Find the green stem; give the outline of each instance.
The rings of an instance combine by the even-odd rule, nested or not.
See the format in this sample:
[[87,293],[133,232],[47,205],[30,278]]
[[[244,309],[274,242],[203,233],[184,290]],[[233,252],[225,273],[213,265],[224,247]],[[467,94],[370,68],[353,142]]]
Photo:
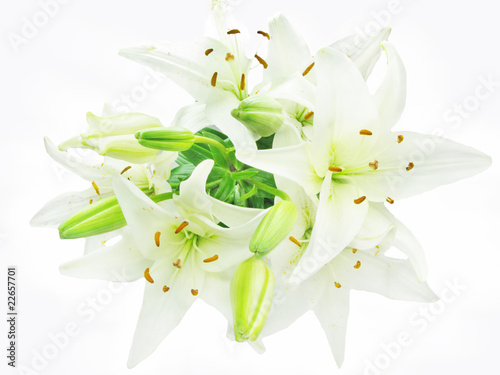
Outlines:
[[219,179],[215,181],[213,181],[211,182],[206,184],[206,188],[208,189],[212,189],[213,187],[217,186],[221,183],[223,179]]
[[202,143],[207,144],[213,146],[219,150],[228,164],[228,166],[231,166],[232,164],[228,151],[225,146],[220,143],[217,141],[207,137],[199,136],[195,135],[194,139],[194,143]]
[[291,201],[291,199],[285,192],[267,185],[261,182],[254,180],[249,180],[259,189],[265,191],[271,194],[279,197],[284,200]]
[[166,200],[174,198],[173,197],[173,193],[171,192],[167,193],[165,193],[149,197],[156,203],[158,203]]

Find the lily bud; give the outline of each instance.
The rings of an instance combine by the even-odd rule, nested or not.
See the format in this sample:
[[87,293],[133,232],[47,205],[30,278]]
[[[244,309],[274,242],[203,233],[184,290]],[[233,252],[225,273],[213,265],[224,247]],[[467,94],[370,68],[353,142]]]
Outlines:
[[297,209],[294,203],[290,201],[280,201],[272,207],[268,213],[264,217],[258,226],[252,237],[249,247],[252,252],[259,256],[264,256],[278,246],[292,229],[297,218]]
[[[59,229],[60,238],[65,239],[70,239],[83,238],[105,233],[121,228],[127,224],[116,196],[111,196],[90,205],[64,222],[60,224]],[[172,197],[172,193],[166,193],[151,197],[152,200],[157,203]],[[143,190],[147,195],[151,195],[155,189]]]
[[239,265],[232,279],[230,288],[235,337],[235,341],[242,342],[247,340],[254,341],[257,339],[265,325],[272,303],[274,284],[274,275],[263,259],[253,256]]
[[275,133],[281,127],[284,122],[284,117],[282,113],[282,105],[274,99],[263,95],[253,95],[243,100],[238,107],[231,112],[231,115],[242,123],[248,128],[263,137],[267,137]]
[[89,112],[87,115],[87,121],[90,127],[89,131],[67,141],[63,143],[59,146],[59,150],[64,151],[70,148],[89,148],[97,152],[97,153],[133,163],[145,163],[151,161],[157,154],[157,152],[140,145],[134,137],[134,134],[138,131],[153,128],[162,127],[161,123],[157,118],[138,113],[131,113],[107,117],[99,117]]
[[141,145],[153,149],[171,151],[184,151],[190,149],[194,142],[194,134],[187,129],[180,127],[168,127],[164,128],[140,131],[135,134],[135,137]]

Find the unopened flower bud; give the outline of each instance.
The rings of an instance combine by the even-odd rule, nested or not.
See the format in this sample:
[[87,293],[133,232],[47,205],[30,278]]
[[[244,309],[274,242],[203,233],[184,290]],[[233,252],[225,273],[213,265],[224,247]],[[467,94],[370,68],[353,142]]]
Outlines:
[[247,340],[254,341],[257,339],[265,325],[272,303],[274,284],[274,275],[263,259],[253,256],[239,265],[232,279],[230,288],[235,337],[235,341],[242,342]]
[[266,255],[271,251],[278,246],[292,229],[297,218],[297,209],[294,203],[290,201],[280,201],[271,208],[261,221],[253,235],[249,246],[250,250],[260,256]]
[[243,100],[238,107],[231,112],[232,116],[237,119],[248,128],[263,137],[269,136],[275,133],[284,124],[284,117],[282,113],[282,105],[274,99],[270,97],[262,95],[253,95]]
[[162,127],[161,123],[157,118],[138,113],[130,113],[107,117],[99,117],[89,112],[87,115],[87,121],[91,130],[61,144],[58,149],[64,151],[70,148],[89,148],[97,152],[97,153],[133,163],[143,163],[151,161],[157,154],[157,151],[152,150],[140,145],[134,137],[134,134],[138,131],[146,129]]
[[184,151],[190,149],[194,142],[194,134],[187,129],[180,127],[165,127],[165,128],[140,131],[135,134],[135,137],[141,145],[153,149],[171,151]]
[[[59,229],[60,238],[65,239],[70,239],[83,238],[105,233],[121,228],[127,224],[116,196],[110,196],[90,205],[67,220],[60,224]],[[172,197],[172,193],[166,193],[150,197],[152,200],[157,203]],[[153,193],[154,189],[142,190],[148,195]]]
[[60,238],[65,239],[69,239],[82,238],[105,233],[118,229],[126,225],[126,222],[116,197],[112,196],[101,200],[95,203],[91,204],[86,208],[59,225],[59,230]]

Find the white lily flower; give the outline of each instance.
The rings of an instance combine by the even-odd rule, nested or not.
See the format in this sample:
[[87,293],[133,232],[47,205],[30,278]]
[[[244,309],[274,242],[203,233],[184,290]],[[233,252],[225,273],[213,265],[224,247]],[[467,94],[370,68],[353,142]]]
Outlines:
[[[343,363],[350,290],[361,290],[377,293],[392,299],[422,302],[431,302],[436,300],[436,296],[424,281],[426,272],[425,259],[422,249],[409,230],[393,217],[381,203],[371,205],[363,226],[351,243],[314,275],[307,279],[293,272],[306,251],[316,215],[316,204],[291,183],[281,179],[280,185],[287,186],[287,191],[300,208],[301,214],[289,242],[285,242],[269,256],[276,279],[273,307],[261,336],[268,336],[287,327],[307,311],[313,310],[320,322],[327,336],[334,357],[339,367]],[[308,260],[308,266],[315,267],[314,262],[322,262],[322,258],[328,253],[328,247],[333,245],[326,236],[321,243],[323,252],[316,252],[317,258]],[[409,258],[405,260],[391,258],[384,255],[391,246],[396,247]]]
[[[264,70],[270,69],[270,63],[255,53],[247,55],[246,41],[249,37],[244,27],[238,23],[224,5],[219,2],[213,7],[206,37],[196,42],[173,42],[152,46],[125,49],[120,51],[121,55],[159,70],[188,92],[196,99],[197,103],[183,108],[174,121],[173,126],[183,126],[195,132],[208,125],[215,125],[231,139],[236,149],[256,149],[255,142],[259,137],[257,133],[249,129],[231,115],[232,111],[239,107],[241,102],[250,96],[257,95],[274,99],[284,99],[299,103],[304,106],[312,106],[314,88],[302,75],[308,65],[302,67],[301,70],[285,76],[272,73],[268,75],[272,80],[265,80],[251,89],[251,67],[261,65]],[[272,37],[266,31],[258,31],[262,39],[273,41]],[[282,60],[271,57],[271,60],[281,64]],[[285,46],[283,41],[278,47],[281,52]],[[270,70],[280,70],[279,66]],[[284,16],[278,23],[284,22]],[[287,40],[288,45],[293,42]]]
[[276,175],[288,178],[301,185],[311,197],[319,196],[319,207],[310,243],[300,263],[307,262],[319,249],[319,240],[330,235],[334,246],[328,247],[328,257],[306,272],[309,276],[315,273],[342,251],[351,242],[362,226],[372,202],[389,202],[423,192],[476,174],[487,168],[492,163],[488,156],[473,149],[442,138],[408,132],[394,133],[390,131],[401,115],[405,101],[405,70],[400,58],[390,43],[384,43],[388,59],[388,67],[385,80],[373,96],[369,92],[360,70],[349,58],[337,50],[330,48],[321,50],[316,57],[316,72],[318,82],[316,108],[312,141],[277,149],[248,152],[239,149],[236,156],[243,162]]
[[[61,166],[86,180],[90,183],[90,187],[82,191],[64,193],[46,203],[34,216],[30,222],[30,226],[41,227],[57,227],[63,222],[90,206],[115,195],[112,183],[113,175],[121,175],[139,188],[152,191],[157,194],[171,191],[170,187],[162,177],[169,177],[170,169],[177,153],[166,153],[161,157],[157,157],[157,162],[154,166],[154,174],[144,165],[129,163],[108,157],[90,158],[64,151],[60,151],[56,145],[49,139],[45,137],[44,142],[47,153]],[[85,237],[85,254],[103,247],[107,241],[122,234],[122,228],[107,233]]]
[[[207,298],[208,303],[228,304],[220,309],[229,311],[229,277],[225,272],[253,255],[248,249],[250,238],[266,211],[233,206],[232,213],[228,204],[218,204],[205,193],[205,184],[214,162],[208,159],[198,165],[189,179],[180,184],[180,195],[171,200],[156,204],[131,182],[122,177],[115,177],[114,188],[128,225],[125,229],[124,240],[113,247],[100,249],[61,267],[63,273],[74,277],[134,280],[143,275],[147,281],[143,304],[128,362],[129,367],[133,367],[152,353],[159,344],[177,325],[198,296]],[[239,221],[241,225],[225,229],[218,225],[219,221],[232,224]],[[241,218],[250,219],[243,224]]]

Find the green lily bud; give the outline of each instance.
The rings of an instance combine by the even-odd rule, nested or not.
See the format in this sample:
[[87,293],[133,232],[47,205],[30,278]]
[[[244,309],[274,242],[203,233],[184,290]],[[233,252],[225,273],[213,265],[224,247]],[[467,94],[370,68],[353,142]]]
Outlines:
[[[70,239],[83,238],[105,233],[121,228],[127,224],[116,196],[111,196],[90,205],[75,215],[60,224],[59,229],[60,238],[65,239]],[[159,202],[168,199],[172,197],[172,193],[166,193],[151,197],[152,201]],[[155,189],[143,190],[147,195],[151,195]]]
[[273,273],[263,260],[253,256],[239,265],[232,279],[230,287],[231,301],[232,306],[235,337],[236,341],[243,342],[247,340],[254,341],[257,339],[265,325],[272,303],[274,284],[275,279]]
[[136,132],[135,137],[141,145],[153,149],[171,151],[184,151],[190,149],[194,142],[195,138],[194,134],[187,129],[180,127],[168,127],[164,128],[147,130]]
[[156,156],[158,152],[140,145],[134,137],[134,134],[138,131],[153,128],[162,127],[161,123],[157,118],[138,113],[131,113],[107,117],[99,117],[89,112],[87,115],[87,121],[90,128],[88,132],[84,133],[77,137],[70,139],[59,146],[60,150],[64,151],[70,148],[89,148],[95,151],[101,155],[106,155],[118,159],[127,161],[133,163],[145,163],[150,161]]
[[252,252],[256,253],[257,256],[264,256],[278,246],[292,229],[297,218],[297,209],[294,203],[290,201],[283,200],[274,205],[264,217],[258,226],[252,237],[249,247]]
[[282,105],[274,99],[270,97],[262,95],[253,95],[243,100],[238,107],[231,112],[231,115],[242,123],[248,128],[263,137],[269,136],[275,133],[281,127],[284,122],[284,117],[282,113]]

